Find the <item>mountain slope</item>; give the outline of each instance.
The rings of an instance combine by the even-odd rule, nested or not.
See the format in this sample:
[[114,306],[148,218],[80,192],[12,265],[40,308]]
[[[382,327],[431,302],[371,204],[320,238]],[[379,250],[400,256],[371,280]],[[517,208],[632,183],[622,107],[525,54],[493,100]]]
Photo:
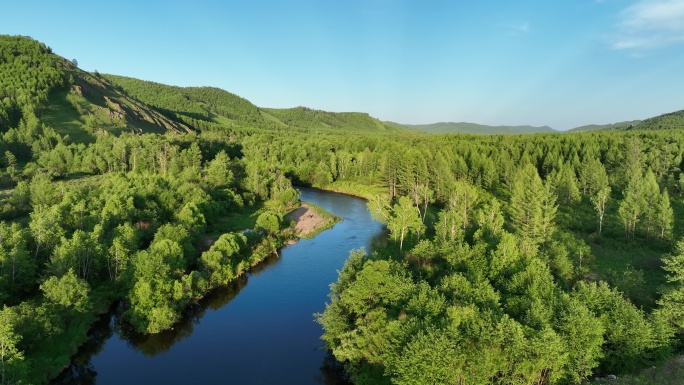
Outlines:
[[575,132],[590,131],[611,129],[620,130],[652,130],[675,129],[684,129],[684,110],[668,113],[642,120],[629,121],[603,125],[591,125],[579,127],[570,130],[568,131]]
[[[53,127],[62,134],[69,134],[74,141],[87,141],[86,136],[94,137],[100,134],[114,133],[119,134],[126,131],[140,133],[163,133],[167,131],[180,132],[188,132],[192,130],[188,125],[175,120],[116,89],[103,77],[73,68],[66,71],[71,83],[68,88],[56,91],[51,94],[43,119],[45,123]],[[79,127],[83,132],[78,132]]]
[[[524,134],[557,132],[549,127],[517,126],[490,126],[471,123],[438,123],[422,125],[405,125],[389,122],[382,122],[366,113],[356,112],[335,113],[302,107],[286,109],[260,108],[247,100],[224,90],[212,87],[177,87],[115,75],[91,74],[81,70],[72,62],[52,53],[51,47],[27,37],[0,35],[0,133],[22,126],[33,133],[53,130],[54,136],[67,134],[73,143],[93,142],[98,135],[117,134],[124,132],[146,133],[182,132],[234,126],[281,130],[388,133],[405,131],[409,132],[487,134]],[[624,122],[607,125],[591,125],[576,128],[570,131],[586,131],[604,129],[651,129],[684,128],[684,110],[640,121]]]
[[247,100],[236,95],[218,88],[210,87],[178,87],[116,75],[102,75],[119,89],[139,100],[163,111],[168,115],[181,119],[186,118],[226,125],[230,125],[235,123],[252,124],[259,126],[269,125],[267,121],[262,117],[257,107]]
[[71,141],[81,143],[94,141],[97,135],[118,134],[125,131],[138,132],[161,132],[171,131],[182,132],[192,130],[189,126],[172,119],[114,88],[106,79],[81,70],[72,62],[55,54],[44,44],[27,37],[0,35],[0,133],[12,128],[33,134],[43,132],[53,132],[60,136],[68,135]]
[[404,125],[404,126],[420,130],[428,133],[435,134],[456,133],[493,135],[498,134],[521,134],[548,133],[558,132],[547,126],[538,127],[530,126],[491,126],[472,123],[460,122],[442,122],[438,123],[421,125]]
[[52,50],[44,44],[27,37],[0,35],[0,132],[6,131],[10,128],[18,126],[22,119],[40,113],[40,107],[46,103],[49,95],[52,91],[65,85],[66,81],[64,59],[52,54]]
[[650,130],[673,129],[684,129],[684,110],[679,111],[673,112],[646,119],[635,125],[630,129],[639,130]]
[[118,88],[138,99],[184,121],[201,126],[203,121],[229,126],[237,124],[266,129],[342,130],[358,130],[376,132],[396,131],[395,127],[388,127],[382,122],[364,113],[336,113],[301,107],[286,109],[260,108],[243,98],[221,89],[210,87],[178,87],[114,75],[102,75]]
[[587,125],[578,127],[568,130],[568,132],[583,132],[614,129],[617,130],[629,129],[627,128],[635,126],[642,121],[636,120],[634,121],[629,121],[621,122],[610,124],[597,125],[595,124],[591,125]]
[[400,128],[390,126],[372,117],[366,113],[354,112],[347,112],[337,113],[311,109],[304,107],[298,107],[287,109],[276,109],[264,108],[262,111],[286,126],[315,130],[323,129],[360,131],[375,132],[381,132],[396,131]]

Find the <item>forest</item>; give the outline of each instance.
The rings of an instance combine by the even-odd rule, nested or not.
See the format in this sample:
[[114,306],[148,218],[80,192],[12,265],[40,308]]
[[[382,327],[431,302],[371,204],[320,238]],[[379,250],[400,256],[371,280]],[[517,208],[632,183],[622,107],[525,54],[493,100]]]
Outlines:
[[172,327],[189,305],[242,275],[286,243],[284,215],[298,206],[297,184],[364,196],[375,219],[387,226],[391,237],[387,247],[368,253],[353,251],[331,290],[329,304],[315,319],[324,327],[323,342],[357,384],[577,384],[596,375],[633,373],[681,354],[684,329],[684,162],[684,135],[680,112],[653,118],[626,129],[527,135],[428,135],[358,113],[332,113],[307,109],[262,109],[236,95],[214,88],[181,88],[117,76],[85,73],[41,43],[26,37],[0,36],[0,321],[0,384],[44,384],[66,365],[99,315],[119,304],[126,320],[138,333],[156,333]]

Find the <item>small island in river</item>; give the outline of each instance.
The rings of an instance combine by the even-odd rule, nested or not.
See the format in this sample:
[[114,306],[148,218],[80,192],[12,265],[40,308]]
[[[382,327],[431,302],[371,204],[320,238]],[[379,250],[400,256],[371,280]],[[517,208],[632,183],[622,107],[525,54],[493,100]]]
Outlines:
[[285,219],[294,222],[293,228],[295,236],[301,238],[310,239],[321,232],[332,227],[342,219],[326,211],[320,207],[312,203],[302,202],[301,206],[286,215]]

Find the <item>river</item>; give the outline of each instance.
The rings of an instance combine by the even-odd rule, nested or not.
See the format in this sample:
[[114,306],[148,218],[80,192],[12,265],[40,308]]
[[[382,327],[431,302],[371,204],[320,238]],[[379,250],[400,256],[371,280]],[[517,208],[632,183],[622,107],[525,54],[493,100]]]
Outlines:
[[318,205],[342,219],[340,223],[309,240],[302,240],[281,250],[279,258],[272,258],[257,267],[242,279],[209,295],[172,330],[152,336],[141,336],[131,332],[114,312],[104,317],[93,330],[91,338],[74,359],[74,363],[52,384],[95,384],[99,385],[174,384],[345,384],[343,376],[325,350],[321,339],[322,329],[314,320],[314,313],[322,312],[328,299],[329,285],[337,280],[337,271],[341,269],[351,250],[362,247],[369,250],[374,242],[381,242],[387,238],[382,226],[372,219],[363,200],[355,197],[312,189],[301,188],[301,199]]

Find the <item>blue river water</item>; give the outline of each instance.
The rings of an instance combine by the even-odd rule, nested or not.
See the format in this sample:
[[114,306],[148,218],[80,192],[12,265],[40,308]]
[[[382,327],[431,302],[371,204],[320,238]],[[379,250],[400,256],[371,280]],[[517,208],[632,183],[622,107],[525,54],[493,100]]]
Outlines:
[[337,271],[341,269],[351,250],[363,247],[368,251],[374,242],[382,242],[387,238],[383,226],[371,218],[364,200],[354,197],[312,189],[301,188],[301,199],[318,205],[344,220],[315,237],[283,248],[279,257],[271,258],[239,281],[212,294],[172,330],[152,336],[136,336],[114,313],[104,318],[92,339],[74,360],[74,364],[52,384],[95,384],[99,385],[174,384],[344,384],[343,376],[325,350],[321,339],[322,329],[314,320],[314,314],[324,310],[330,286],[337,278]]

